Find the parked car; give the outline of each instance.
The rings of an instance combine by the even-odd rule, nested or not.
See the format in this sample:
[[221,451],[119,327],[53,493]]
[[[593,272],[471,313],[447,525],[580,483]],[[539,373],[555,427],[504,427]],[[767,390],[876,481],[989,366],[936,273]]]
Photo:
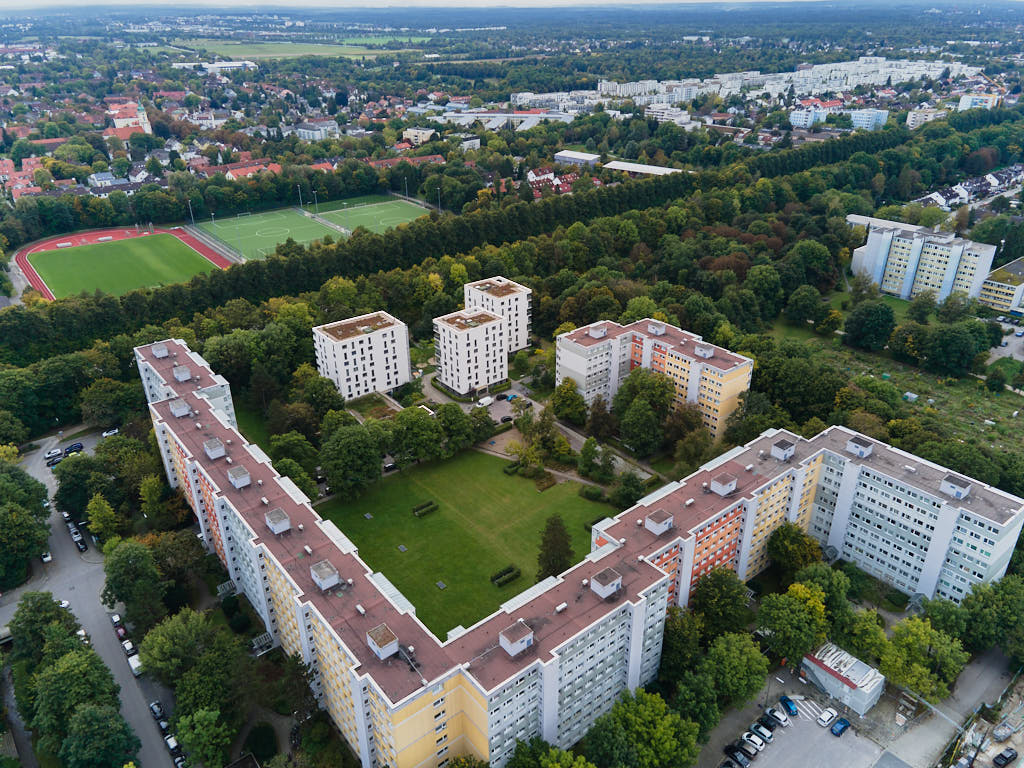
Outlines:
[[779,700],[780,703],[789,717],[797,717],[799,714],[796,704],[787,695],[782,695]]
[[751,724],[749,730],[760,737],[766,742],[771,742],[773,739],[773,733],[761,723],[757,721]]
[[65,600],[61,600],[58,604],[63,609],[69,609],[70,605],[69,601]]
[[77,542],[82,540],[82,535],[80,531],[76,528],[71,533],[71,537],[73,541]]
[[102,438],[106,438],[120,434],[119,433],[119,429],[115,427],[108,430],[102,432],[101,435]]
[[115,633],[119,641],[127,640],[128,634],[126,628],[119,626],[115,628]]
[[757,722],[772,733],[778,728],[781,727],[780,723],[766,714],[762,714],[758,719]]
[[70,521],[70,513],[65,510],[62,510],[61,513],[62,519],[66,521]]
[[81,442],[77,442],[68,446],[64,449],[64,453],[65,457],[69,456],[76,453],[82,452],[84,450],[84,446]]
[[828,727],[837,718],[838,714],[833,708],[825,708],[819,715],[817,719],[818,724],[823,727]]
[[84,539],[80,538],[74,542],[79,552],[84,552],[88,550],[88,546]]
[[753,746],[738,738],[734,743],[736,746],[748,759],[753,760],[758,755],[758,750]]
[[174,735],[168,734],[164,739],[165,744],[169,752],[175,754],[179,752],[179,746]]
[[163,719],[165,715],[161,702],[159,700],[155,700],[149,703],[148,707],[154,719],[159,720]]
[[838,718],[832,726],[830,730],[834,736],[841,737],[846,730],[850,727],[850,722],[845,718]]
[[50,552],[46,551],[41,554],[40,558],[43,563],[50,563],[52,560],[52,556]]
[[187,764],[186,760],[183,756],[179,755],[175,757],[173,761],[175,768],[184,768]]
[[728,758],[719,764],[718,768],[737,768],[737,764]]
[[45,453],[44,458],[47,460],[54,458],[59,457],[63,455],[63,451],[60,447],[49,450]]
[[501,393],[496,395],[496,400],[501,401],[509,399],[508,395],[504,393]]
[[775,720],[784,727],[790,724],[787,715],[776,707],[771,707],[766,710],[765,714],[769,717]]
[[747,768],[750,764],[750,759],[743,750],[738,747],[734,742],[724,747],[723,751],[726,756],[742,768]]
[[169,723],[166,719],[162,719],[157,721],[158,728],[162,734],[166,734],[169,730]]
[[137,654],[128,657],[128,663],[132,672],[135,677],[140,677],[143,672],[143,667],[140,658]]
[[87,633],[84,629],[80,629],[76,631],[76,635],[81,642],[86,645],[90,645],[90,641],[89,637]]
[[115,613],[110,615],[110,620],[113,626],[117,627],[122,625],[122,620],[119,614]]
[[501,423],[508,423],[513,421],[513,417],[509,415],[508,415],[501,417]]
[[766,746],[766,742],[751,731],[747,731],[742,734],[741,739],[743,742],[753,747],[758,752],[762,751]]
[[123,650],[127,656],[131,656],[136,654],[138,652],[134,645],[132,641],[125,639],[121,644]]
[[47,461],[45,465],[49,468],[52,468],[59,464],[63,460],[64,456],[58,456]]
[[390,462],[383,465],[383,472],[387,473],[397,470],[397,464]]
[[998,768],[1002,768],[1009,765],[1018,758],[1018,752],[1012,748],[1007,748],[993,758],[993,765]]

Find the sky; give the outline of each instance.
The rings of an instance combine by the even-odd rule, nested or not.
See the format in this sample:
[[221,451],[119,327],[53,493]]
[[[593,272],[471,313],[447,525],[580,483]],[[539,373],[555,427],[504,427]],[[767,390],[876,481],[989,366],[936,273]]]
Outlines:
[[578,6],[611,5],[663,5],[718,4],[734,7],[752,3],[781,3],[806,2],[812,0],[730,0],[724,3],[720,0],[687,0],[681,4],[678,0],[371,0],[268,0],[264,2],[244,0],[175,0],[158,6],[150,3],[141,3],[137,0],[103,0],[99,2],[83,2],[70,6],[67,0],[0,0],[0,11],[28,11],[44,6],[51,8],[68,7],[70,11],[76,8],[102,6],[133,6],[141,10],[150,5],[165,12],[174,8],[189,6],[201,6],[212,9],[279,8],[283,9],[330,8],[390,8],[413,7],[423,8],[438,7],[467,7],[496,9],[504,7],[540,7],[544,8]]

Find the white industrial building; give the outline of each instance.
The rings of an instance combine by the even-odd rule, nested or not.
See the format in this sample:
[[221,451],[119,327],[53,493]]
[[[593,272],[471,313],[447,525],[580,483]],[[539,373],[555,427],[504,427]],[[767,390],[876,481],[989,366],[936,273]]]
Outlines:
[[468,395],[480,392],[508,378],[508,341],[505,319],[501,316],[479,308],[467,308],[434,319],[435,354],[437,361],[437,380],[460,395]]
[[464,305],[466,309],[479,308],[500,316],[505,320],[508,352],[512,353],[529,346],[529,337],[531,326],[531,289],[501,276],[497,276],[464,284]]
[[807,654],[802,661],[801,668],[805,675],[828,695],[861,716],[865,715],[879,700],[885,688],[885,677],[877,670],[832,643],[827,643],[812,654]]
[[562,150],[554,154],[554,161],[559,164],[564,165],[593,166],[600,161],[600,155],[591,153],[581,152],[570,150]]
[[388,392],[410,381],[411,377],[408,330],[406,325],[388,313],[381,311],[359,316],[313,328],[314,346],[317,367],[320,375],[333,381],[341,394],[348,400],[375,392]]

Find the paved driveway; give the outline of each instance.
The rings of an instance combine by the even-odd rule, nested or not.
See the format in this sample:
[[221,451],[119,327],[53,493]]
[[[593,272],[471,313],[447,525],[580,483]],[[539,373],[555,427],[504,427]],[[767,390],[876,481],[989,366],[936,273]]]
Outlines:
[[[51,512],[50,550],[54,560],[47,565],[35,560],[32,565],[33,573],[28,583],[0,597],[0,626],[6,625],[15,611],[20,594],[27,591],[51,591],[56,599],[67,599],[70,603],[70,609],[91,638],[92,645],[111,671],[120,688],[121,712],[136,733],[142,743],[136,764],[150,768],[171,766],[171,762],[158,729],[148,711],[148,702],[158,697],[167,705],[171,704],[170,694],[146,677],[137,679],[132,675],[123,651],[113,631],[108,612],[99,599],[105,582],[101,555],[93,543],[85,554],[78,554],[59,512],[54,507]],[[64,446],[72,442],[82,442],[90,453],[99,440],[99,433],[73,440],[58,440],[55,436],[39,440],[40,448],[22,459],[20,466],[28,473],[45,484],[51,497],[56,492],[56,481],[51,470],[45,466],[44,453],[52,448]]]
[[1010,331],[1011,335],[1004,336],[1003,340],[1008,346],[999,346],[995,347],[991,350],[988,362],[990,363],[1001,357],[1012,357],[1018,360],[1024,360],[1024,337],[1019,337],[1014,334],[1020,331],[1022,327],[1004,323],[1002,324],[1004,331]]

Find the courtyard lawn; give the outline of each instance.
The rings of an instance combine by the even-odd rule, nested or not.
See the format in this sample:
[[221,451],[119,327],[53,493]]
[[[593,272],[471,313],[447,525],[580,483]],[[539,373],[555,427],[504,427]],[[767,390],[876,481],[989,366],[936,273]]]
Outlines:
[[250,407],[239,398],[234,401],[234,408],[238,429],[247,440],[258,445],[269,454],[270,448],[270,434],[267,428],[265,416],[257,410]]
[[29,255],[27,259],[57,298],[98,290],[118,297],[134,289],[185,282],[198,273],[216,270],[214,264],[170,234],[156,234],[143,237],[44,251]]
[[[503,603],[534,584],[539,543],[546,518],[555,513],[561,514],[571,537],[575,560],[581,560],[590,550],[590,533],[583,527],[597,518],[616,514],[610,506],[587,501],[578,495],[578,483],[561,483],[539,493],[531,480],[503,474],[504,460],[472,450],[448,461],[410,468],[386,477],[356,500],[334,499],[317,506],[318,513],[334,522],[358,547],[361,556],[372,569],[381,571],[416,606],[418,618],[443,640],[449,630],[458,625],[469,626],[497,609]],[[499,589],[492,584],[489,576],[513,563],[522,570],[522,577]],[[433,499],[440,508],[420,519],[413,516],[412,507]],[[444,582],[446,589],[439,589],[435,583]]]
[[341,233],[291,208],[282,209],[249,215],[216,217],[212,221],[200,221],[199,227],[233,248],[247,259],[260,259],[273,254],[276,246],[290,238],[302,245],[329,236],[336,240],[341,237]]
[[402,199],[389,198],[386,202],[359,204],[352,201],[338,201],[349,205],[343,205],[341,209],[325,212],[323,205],[320,208],[322,218],[351,232],[361,226],[372,232],[379,233],[429,214],[428,210],[420,206]]

